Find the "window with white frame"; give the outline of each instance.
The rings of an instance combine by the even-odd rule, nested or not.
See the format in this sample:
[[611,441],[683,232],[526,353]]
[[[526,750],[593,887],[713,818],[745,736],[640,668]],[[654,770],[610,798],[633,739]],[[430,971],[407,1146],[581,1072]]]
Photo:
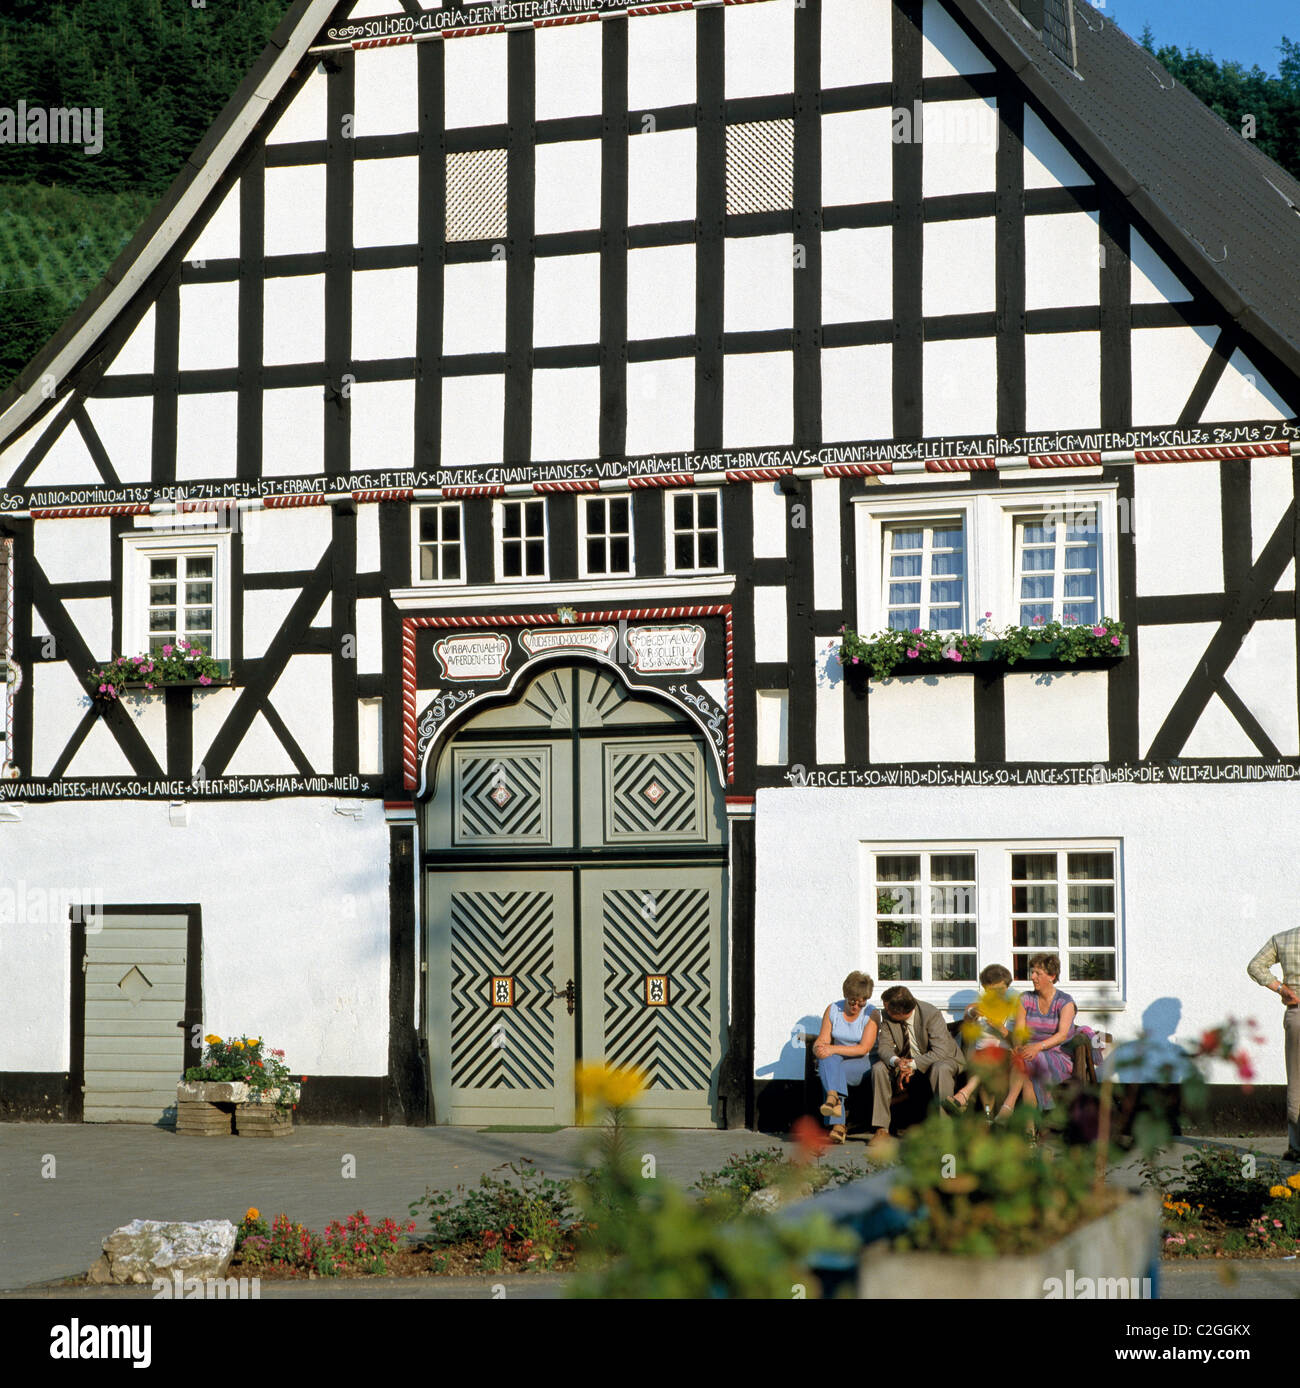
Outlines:
[[869,898],[868,956],[874,953],[876,976],[883,982],[901,982],[934,1001],[947,1001],[953,989],[977,989],[979,972],[991,963],[1004,964],[1019,985],[1028,986],[1029,959],[1037,953],[1056,954],[1061,960],[1060,986],[1083,1002],[1117,1001],[1123,973],[1119,842],[1090,840],[1073,842],[1030,841],[926,844],[880,843],[865,845]]
[[548,534],[546,501],[542,499],[496,501],[494,509],[494,525],[496,540],[496,572],[498,580],[545,580],[548,576]]
[[670,573],[701,572],[718,572],[722,566],[721,519],[721,496],[717,490],[697,490],[691,487],[666,494],[667,546],[668,569]]
[[634,572],[631,503],[630,496],[595,496],[581,498],[579,502],[580,524],[580,577],[609,576],[632,576]]
[[865,632],[890,628],[973,632],[988,613],[991,625],[1092,624],[1106,617],[1122,618],[1117,601],[1118,504],[1115,484],[1079,484],[1069,487],[1051,486],[1021,487],[959,496],[868,496],[857,499],[858,629]]
[[416,582],[424,583],[464,583],[465,577],[463,517],[461,502],[455,501],[413,507],[417,562]]
[[122,643],[124,652],[162,654],[163,647],[192,642],[217,659],[229,658],[229,624],[230,541],[229,532],[192,537],[184,535],[129,535],[124,537],[124,602]]

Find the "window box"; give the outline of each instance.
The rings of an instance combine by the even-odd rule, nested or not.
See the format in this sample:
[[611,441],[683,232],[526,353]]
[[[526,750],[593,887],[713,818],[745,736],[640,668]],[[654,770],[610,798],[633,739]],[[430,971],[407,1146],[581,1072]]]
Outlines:
[[178,652],[165,655],[130,657],[119,657],[89,672],[91,698],[102,705],[108,705],[117,700],[123,692],[154,693],[170,688],[214,688],[233,684],[229,660],[211,658],[201,651],[192,656],[183,656]]
[[1021,660],[1052,661],[1068,666],[1081,662],[1112,661],[1127,655],[1130,647],[1122,623],[1107,617],[1094,626],[1063,626],[1057,622],[1043,627],[1009,627],[1001,631],[990,628],[980,633],[956,633],[944,631],[883,631],[866,638],[844,627],[838,657],[847,675],[860,681],[917,673],[927,674],[1000,664],[1011,667]]
[[197,675],[192,678],[152,680],[126,680],[121,687],[134,691],[149,690],[152,685],[151,692],[160,692],[165,688],[186,687],[195,687],[208,688],[233,686],[234,682],[231,672],[231,663],[227,660],[215,661],[220,673],[208,677],[206,681]]

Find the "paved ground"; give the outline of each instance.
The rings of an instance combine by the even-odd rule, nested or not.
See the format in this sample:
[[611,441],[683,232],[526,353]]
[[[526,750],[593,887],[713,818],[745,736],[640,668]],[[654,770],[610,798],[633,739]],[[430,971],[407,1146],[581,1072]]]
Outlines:
[[[321,1228],[330,1220],[363,1208],[372,1218],[405,1216],[410,1203],[430,1186],[441,1189],[477,1184],[481,1173],[529,1157],[550,1177],[574,1177],[591,1164],[593,1134],[575,1128],[554,1133],[488,1133],[459,1128],[300,1128],[288,1139],[260,1142],[179,1137],[169,1131],[131,1125],[0,1124],[0,1290],[20,1289],[83,1273],[99,1255],[102,1237],[131,1219],[240,1219],[249,1204]],[[1300,1295],[1300,1263],[1232,1263],[1235,1283],[1221,1281],[1225,1264],[1165,1264],[1164,1297],[1253,1298]],[[731,1153],[781,1144],[781,1137],[737,1131],[643,1132],[637,1150],[655,1159],[658,1174],[685,1184],[722,1165]],[[263,1296],[490,1297],[491,1278],[422,1282],[263,1284]],[[1281,1137],[1198,1139],[1265,1158],[1279,1156],[1286,1143]],[[507,1296],[558,1296],[562,1278],[504,1279]],[[852,1141],[826,1159],[865,1167],[861,1145]],[[1125,1184],[1137,1185],[1137,1168],[1130,1162],[1115,1172]],[[147,1288],[135,1293],[86,1289],[87,1296],[151,1295]],[[1176,1166],[1190,1139],[1174,1147],[1169,1160]]]

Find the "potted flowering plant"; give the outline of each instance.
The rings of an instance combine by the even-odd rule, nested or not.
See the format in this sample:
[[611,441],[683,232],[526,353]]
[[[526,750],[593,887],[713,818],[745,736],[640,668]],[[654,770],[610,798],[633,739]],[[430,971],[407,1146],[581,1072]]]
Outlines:
[[182,638],[173,643],[164,643],[157,653],[127,657],[119,656],[89,672],[92,698],[104,704],[113,703],[127,690],[153,691],[168,686],[195,686],[204,687],[230,682],[230,662],[213,658],[198,645]]
[[301,1094],[300,1083],[294,1081],[286,1064],[284,1051],[266,1046],[263,1039],[243,1036],[229,1041],[213,1034],[205,1037],[205,1054],[202,1063],[185,1070],[184,1083],[178,1086],[178,1100],[194,1102],[220,1102],[272,1107],[282,1116],[287,1116],[296,1106]]

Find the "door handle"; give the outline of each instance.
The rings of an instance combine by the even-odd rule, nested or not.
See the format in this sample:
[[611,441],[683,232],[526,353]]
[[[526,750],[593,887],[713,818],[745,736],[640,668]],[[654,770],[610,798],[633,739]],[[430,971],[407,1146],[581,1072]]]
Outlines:
[[571,977],[563,990],[557,989],[553,991],[553,997],[558,998],[562,997],[566,1000],[568,1016],[574,1015],[576,998],[576,990],[574,981]]

